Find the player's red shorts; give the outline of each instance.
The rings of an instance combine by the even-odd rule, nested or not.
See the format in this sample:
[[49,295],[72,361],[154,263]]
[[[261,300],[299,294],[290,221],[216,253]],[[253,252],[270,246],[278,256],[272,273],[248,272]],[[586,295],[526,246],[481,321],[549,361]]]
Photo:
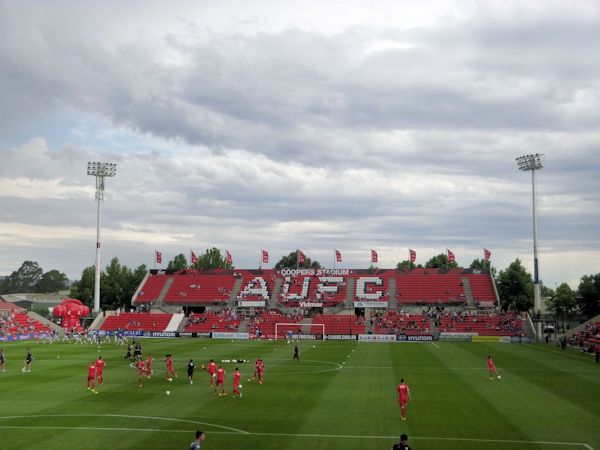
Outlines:
[[88,382],[96,380],[95,379],[95,377],[91,377],[89,375],[87,380]]

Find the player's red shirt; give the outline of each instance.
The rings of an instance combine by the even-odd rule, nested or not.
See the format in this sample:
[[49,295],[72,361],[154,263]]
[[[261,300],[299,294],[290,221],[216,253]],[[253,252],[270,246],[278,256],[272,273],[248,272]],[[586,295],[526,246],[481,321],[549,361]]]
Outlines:
[[409,390],[409,387],[404,383],[403,383],[399,385],[398,384],[397,391],[399,395],[399,401],[405,403],[407,399]]
[[105,365],[105,361],[103,359],[99,359],[95,362],[96,370],[97,368],[97,372],[100,376],[103,372],[103,369]]
[[91,364],[88,368],[88,379],[94,379],[96,374],[96,366],[95,364]]
[[171,357],[168,357],[165,361],[168,369],[172,369],[173,367],[173,361]]
[[207,370],[208,372],[211,376],[217,372],[217,366],[215,362],[210,362],[208,365]]
[[223,383],[225,378],[225,371],[223,368],[219,368],[216,372],[217,378],[217,382],[219,382]]
[[241,374],[239,371],[235,371],[234,373],[233,380],[233,384],[235,387],[239,386],[241,378]]
[[149,370],[151,369],[152,359],[151,357],[148,357],[146,363],[146,369]]
[[263,360],[262,359],[258,359],[256,362],[256,370],[260,373],[262,373],[264,370],[265,365]]
[[490,358],[487,359],[487,363],[488,369],[490,369],[491,370],[495,368],[493,360]]
[[144,371],[145,366],[143,360],[142,362],[141,360],[136,363],[136,366],[138,369],[139,374],[141,375]]

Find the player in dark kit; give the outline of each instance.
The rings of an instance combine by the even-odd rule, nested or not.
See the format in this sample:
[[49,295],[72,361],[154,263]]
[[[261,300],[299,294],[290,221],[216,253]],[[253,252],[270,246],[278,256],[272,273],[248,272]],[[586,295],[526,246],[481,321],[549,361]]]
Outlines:
[[294,345],[294,351],[293,360],[295,360],[299,361],[299,350],[297,345]]
[[1,347],[0,349],[0,372],[5,372],[5,358],[4,351]]
[[189,384],[193,384],[193,375],[195,367],[195,365],[192,359],[190,359],[188,364],[187,367],[187,372],[188,376]]
[[31,372],[31,363],[33,359],[32,354],[29,347],[28,349],[27,347],[27,352],[26,356],[25,365],[22,370],[22,372]]

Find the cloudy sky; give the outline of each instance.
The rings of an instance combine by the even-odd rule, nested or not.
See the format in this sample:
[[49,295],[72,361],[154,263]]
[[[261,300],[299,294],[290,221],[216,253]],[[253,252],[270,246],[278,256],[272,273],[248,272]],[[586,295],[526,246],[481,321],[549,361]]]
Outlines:
[[343,250],[343,268],[368,268],[371,248],[378,250],[381,267],[392,267],[414,248],[421,263],[450,247],[465,267],[489,248],[494,266],[503,269],[518,256],[532,272],[531,175],[517,170],[515,156],[544,152],[547,164],[538,174],[540,277],[549,286],[565,281],[575,288],[581,275],[600,272],[600,5],[597,1],[330,1],[226,1],[162,2],[2,1],[0,9],[0,276],[9,274],[25,260],[37,260],[45,270],[58,269],[77,280],[85,266],[94,265],[96,221],[93,178],[86,175],[86,161],[116,161],[118,176],[108,180],[102,211],[103,266],[115,255],[126,265],[153,264],[153,249],[162,250],[165,259],[214,246],[232,252],[237,268],[257,267],[261,247],[270,251],[272,262],[298,248],[327,267],[333,266],[333,248]]

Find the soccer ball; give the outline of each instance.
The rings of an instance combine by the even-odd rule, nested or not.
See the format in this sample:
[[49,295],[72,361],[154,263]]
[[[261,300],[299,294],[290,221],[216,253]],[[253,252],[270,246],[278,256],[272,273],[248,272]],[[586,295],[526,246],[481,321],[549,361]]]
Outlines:
[[166,395],[170,395],[170,391],[167,390],[166,393]]
[[499,375],[498,374],[497,379],[501,379],[501,375]]
[[237,386],[241,389],[242,387],[241,383],[240,385]]

